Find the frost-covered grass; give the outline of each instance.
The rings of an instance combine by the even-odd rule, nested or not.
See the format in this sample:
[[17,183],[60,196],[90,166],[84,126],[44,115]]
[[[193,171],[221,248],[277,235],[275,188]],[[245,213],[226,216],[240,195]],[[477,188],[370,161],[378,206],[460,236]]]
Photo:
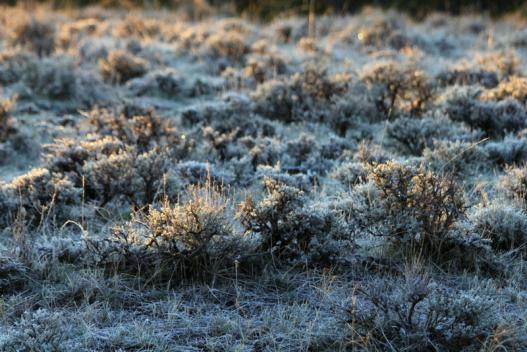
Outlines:
[[453,17],[436,13],[417,23],[400,13],[368,9],[354,16],[317,17],[311,28],[304,17],[281,18],[265,24],[203,13],[197,21],[182,13],[146,11],[126,14],[113,10],[94,8],[65,12],[0,7],[0,351],[401,351],[510,351],[527,349],[525,258],[527,247],[527,79],[525,21],[515,15],[495,20],[475,16]]

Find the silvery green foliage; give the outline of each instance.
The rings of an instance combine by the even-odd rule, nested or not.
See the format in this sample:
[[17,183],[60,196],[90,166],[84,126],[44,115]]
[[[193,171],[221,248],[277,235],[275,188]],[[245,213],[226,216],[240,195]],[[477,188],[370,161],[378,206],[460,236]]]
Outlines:
[[72,327],[65,324],[64,317],[59,313],[43,308],[33,311],[28,311],[24,312],[20,320],[14,324],[11,332],[6,340],[0,340],[0,348],[5,351],[13,352],[18,351],[34,351],[34,350],[46,352],[59,351],[66,351],[79,348],[74,341],[68,340],[68,331],[63,330]]
[[463,85],[480,85],[486,88],[493,88],[497,86],[500,81],[496,72],[480,69],[453,69],[451,70],[446,70],[439,73],[436,77],[436,79],[440,85],[444,86]]
[[15,83],[19,81],[23,76],[26,66],[34,59],[34,55],[23,50],[15,49],[5,49],[0,52],[0,82],[6,85]]
[[519,131],[526,127],[527,115],[527,111],[524,105],[515,99],[511,98],[506,98],[497,102],[487,101],[483,101],[479,99],[481,91],[474,89],[466,89],[456,88],[446,94],[446,100],[444,104],[444,111],[451,120],[462,122],[473,128],[483,130],[488,136],[502,136],[506,134]]
[[401,117],[386,125],[386,136],[385,145],[405,154],[415,155],[419,156],[424,149],[432,147],[435,140],[442,140],[466,142],[477,141],[483,137],[478,133],[470,130],[465,126],[455,123],[443,116],[434,116],[420,119]]
[[338,252],[338,243],[333,241],[349,240],[348,231],[342,217],[337,212],[314,205],[307,205],[304,193],[300,190],[294,187],[286,185],[272,178],[264,178],[263,183],[266,196],[258,202],[250,198],[245,200],[241,205],[237,216],[247,235],[255,235],[259,236],[255,250],[256,253],[269,254],[278,259],[286,261],[297,261],[301,258],[308,258],[314,264],[334,259]]
[[367,172],[366,168],[364,164],[359,162],[344,162],[339,165],[334,169],[330,172],[329,177],[336,179],[346,186],[351,187],[356,185],[367,181]]
[[485,165],[485,161],[488,160],[488,156],[480,145],[476,143],[472,143],[456,141],[444,141],[434,141],[431,147],[425,148],[423,152],[423,160],[426,166],[436,172],[444,172],[453,174],[458,176],[475,173],[482,169]]
[[51,58],[34,59],[29,61],[24,68],[23,77],[23,81],[24,85],[23,89],[20,93],[23,97],[28,98],[35,95],[55,100],[74,100],[82,95],[79,79],[79,75],[76,72],[75,66],[73,58],[65,57],[58,60]]
[[55,37],[56,31],[54,23],[49,19],[39,19],[32,17],[22,21],[20,21],[14,29],[12,38],[11,39],[13,45],[25,47],[36,53],[39,56],[49,56],[55,49]]
[[525,250],[527,243],[527,214],[524,209],[510,204],[502,203],[492,203],[490,205],[479,207],[472,211],[468,219],[475,232],[484,238],[489,238],[492,242],[492,247],[498,251]]
[[339,95],[344,89],[341,83],[329,78],[325,70],[312,66],[306,66],[302,72],[295,74],[289,81],[271,80],[260,85],[251,97],[255,102],[255,108],[256,112],[268,118],[285,122],[302,121],[324,121],[324,117],[328,114],[328,108],[331,103],[331,99]]
[[376,279],[363,283],[359,290],[358,301],[350,309],[350,318],[356,333],[369,337],[366,347],[383,349],[387,348],[394,349],[423,350],[432,349],[441,351],[458,350],[477,350],[486,339],[490,339],[497,328],[508,323],[498,310],[498,304],[495,294],[489,289],[453,289],[443,286],[420,273],[407,272],[404,278]]
[[28,173],[18,177],[2,187],[8,203],[12,205],[6,209],[9,219],[14,220],[17,216],[22,218],[22,220],[35,224],[41,224],[44,222],[59,223],[74,216],[75,210],[73,206],[80,203],[82,190],[76,187],[72,180],[68,177],[61,177],[51,172],[45,168],[35,168]]
[[355,221],[360,229],[374,236],[380,236],[404,253],[424,255],[433,260],[440,260],[447,253],[455,248],[455,243],[449,240],[449,233],[457,219],[463,215],[464,209],[464,199],[462,189],[451,177],[434,174],[426,170],[421,166],[415,167],[391,161],[386,163],[368,166],[368,177],[375,187],[378,200],[365,194],[361,195],[365,204],[351,210]]
[[508,134],[502,141],[491,141],[483,145],[482,148],[488,156],[489,160],[501,166],[517,164],[521,164],[527,161],[527,140],[523,137],[516,137]]
[[156,95],[173,99],[181,99],[189,97],[195,94],[193,88],[184,75],[173,69],[162,69],[148,72],[144,77],[135,78],[130,80],[126,83],[126,87],[136,96],[147,96]]

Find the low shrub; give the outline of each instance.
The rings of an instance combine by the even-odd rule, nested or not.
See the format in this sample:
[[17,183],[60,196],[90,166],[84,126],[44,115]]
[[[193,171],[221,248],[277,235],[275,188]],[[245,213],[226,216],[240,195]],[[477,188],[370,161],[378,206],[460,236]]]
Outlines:
[[482,99],[489,101],[499,101],[510,97],[515,99],[523,103],[523,104],[527,103],[527,78],[518,76],[512,76],[505,80],[501,81],[495,88],[490,90],[486,90],[482,95]]
[[487,154],[488,159],[500,166],[504,166],[524,163],[527,159],[527,140],[524,138],[519,138],[509,135],[500,141],[490,141],[482,146],[483,151]]
[[72,59],[67,57],[62,59],[47,58],[30,60],[24,68],[22,79],[27,91],[20,92],[20,96],[27,99],[31,98],[35,95],[46,98],[56,100],[72,100],[78,98],[82,95],[81,90],[81,85],[79,81],[79,73]]
[[5,217],[11,221],[18,217],[26,223],[34,224],[39,226],[45,223],[59,224],[69,218],[75,218],[74,214],[72,214],[75,210],[72,206],[80,204],[81,198],[82,190],[76,187],[70,178],[66,177],[60,177],[44,168],[36,168],[25,174],[14,179],[3,188],[11,206],[4,210],[9,214]]
[[527,213],[522,209],[509,204],[494,203],[487,206],[478,208],[470,214],[469,221],[474,228],[474,230],[484,238],[490,238],[492,242],[492,246],[495,250],[502,251],[521,250],[523,253],[527,248]]
[[34,60],[34,55],[22,50],[9,49],[5,49],[0,52],[0,82],[4,85],[9,85],[17,82],[22,79],[23,76],[28,63]]
[[14,103],[12,100],[2,100],[0,103],[0,143],[5,142],[11,136],[17,132],[16,127],[15,129],[14,123],[10,111]]
[[428,168],[434,172],[451,174],[457,176],[469,174],[473,174],[481,170],[488,158],[488,156],[483,148],[476,143],[472,143],[456,141],[439,141],[435,140],[431,147],[427,147],[422,154],[423,158],[423,162]]
[[458,121],[466,123],[470,127],[483,130],[488,136],[502,136],[511,132],[516,132],[526,127],[527,113],[525,106],[513,98],[509,98],[496,102],[483,101],[479,100],[480,92],[476,91],[460,90],[455,90],[445,103],[444,109],[447,115],[454,121]]
[[[491,291],[479,288],[466,290],[452,289],[440,286],[422,274],[407,274],[403,278],[379,279],[368,282],[358,289],[358,302],[350,308],[349,323],[352,329],[353,346],[370,350],[450,350],[477,350],[495,338],[496,345],[516,347],[517,339],[505,318],[499,314],[496,300]],[[509,330],[509,334],[499,334],[499,330]]]
[[515,167],[511,166],[506,169],[506,174],[500,177],[498,185],[499,189],[504,191],[509,198],[517,200],[521,203],[527,206],[527,164],[523,164],[525,165]]
[[306,207],[306,200],[303,192],[294,187],[286,185],[270,178],[264,178],[263,185],[268,195],[257,203],[251,198],[246,199],[240,206],[238,216],[246,234],[256,234],[260,236],[257,247],[254,249],[255,253],[270,255],[276,260],[288,262],[295,262],[301,259],[309,259],[310,264],[323,263],[335,258],[339,246],[334,242],[337,238],[350,240],[346,236],[347,231],[339,218],[332,212],[315,207]]
[[136,78],[128,81],[126,86],[135,96],[159,96],[174,99],[188,98],[189,97],[202,95],[213,91],[212,87],[203,84],[201,88],[196,85],[200,84],[196,82],[188,82],[185,76],[173,69],[152,70],[143,77]]
[[279,120],[284,122],[303,121],[324,121],[328,111],[327,111],[331,98],[341,94],[346,90],[345,84],[329,78],[325,70],[316,67],[312,65],[308,65],[303,72],[295,74],[290,81],[275,80],[271,80],[259,85],[256,91],[252,96],[255,103],[255,108],[256,112],[268,118]]
[[226,58],[236,62],[240,62],[246,54],[250,52],[250,48],[243,35],[235,31],[229,31],[222,33],[216,33],[207,38],[205,44],[204,42],[206,52],[213,58]]
[[476,141],[483,136],[475,131],[471,131],[463,125],[454,123],[447,118],[428,117],[421,119],[416,119],[401,117],[387,124],[385,128],[386,138],[383,143],[388,147],[391,147],[404,154],[419,156],[425,148],[430,148],[436,140],[463,141],[461,142]]
[[433,86],[431,82],[424,72],[413,67],[405,67],[395,62],[387,62],[385,63],[379,63],[365,69],[361,75],[361,79],[367,84],[375,102],[378,111],[384,115],[386,119],[391,119],[397,111],[403,111],[414,115],[418,115],[425,111],[433,96]]
[[156,115],[154,111],[150,110],[146,111],[130,111],[131,116],[126,116],[126,108],[122,112],[100,109],[95,109],[86,114],[89,123],[93,126],[94,132],[101,136],[111,136],[115,137],[120,141],[128,145],[136,147],[138,152],[143,153],[155,147],[171,146],[176,150],[180,145],[182,153],[185,148],[184,143],[179,133],[169,118],[162,118]]
[[49,21],[42,20],[32,17],[31,17],[16,24],[13,30],[12,45],[20,45],[28,48],[34,52],[39,56],[49,56],[55,49],[55,29],[54,24]]
[[106,59],[99,60],[99,69],[102,76],[106,81],[113,83],[123,83],[131,79],[145,75],[147,72],[147,65],[145,61],[124,50],[114,50],[109,53]]
[[90,249],[96,254],[97,264],[121,271],[137,273],[151,283],[173,281],[203,279],[209,277],[214,277],[224,270],[233,270],[236,261],[242,253],[238,252],[243,245],[233,233],[234,229],[229,213],[231,205],[225,195],[209,184],[204,186],[191,186],[184,199],[172,204],[167,200],[163,201],[160,207],[151,206],[146,212],[135,213],[129,226],[115,228],[111,238],[105,243],[93,241],[88,242]]
[[499,85],[499,80],[498,76],[495,72],[479,69],[455,69],[451,70],[447,70],[440,73],[436,78],[440,86],[469,85],[480,85],[486,88],[493,88]]
[[374,194],[366,195],[362,205],[357,205],[352,211],[353,220],[360,229],[374,236],[384,238],[389,248],[410,257],[420,257],[438,262],[449,258],[447,253],[455,246],[455,241],[451,239],[449,235],[457,220],[463,215],[465,208],[463,189],[456,183],[452,177],[437,175],[425,170],[422,166],[416,167],[405,165],[392,161],[381,164],[368,165],[368,176],[376,190]]

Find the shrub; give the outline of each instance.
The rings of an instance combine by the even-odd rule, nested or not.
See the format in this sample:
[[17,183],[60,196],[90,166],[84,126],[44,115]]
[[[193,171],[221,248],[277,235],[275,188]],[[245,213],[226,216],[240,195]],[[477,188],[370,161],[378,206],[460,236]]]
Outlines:
[[347,134],[356,134],[358,138],[362,137],[363,130],[365,129],[365,123],[369,122],[373,123],[383,119],[385,117],[379,114],[375,103],[364,93],[365,87],[358,85],[351,85],[349,93],[334,98],[325,122],[329,123],[330,127],[334,129],[338,135],[343,136]]
[[126,86],[137,96],[142,96],[157,95],[170,98],[179,98],[190,97],[194,92],[187,82],[185,77],[173,69],[150,71],[146,76],[128,81]]
[[476,232],[484,238],[490,238],[492,242],[492,247],[497,250],[502,251],[506,251],[518,249],[525,251],[527,242],[527,214],[523,209],[506,204],[496,203],[487,206],[478,208],[469,215],[469,220]]
[[327,261],[336,254],[331,252],[337,250],[330,243],[337,237],[346,237],[342,225],[333,212],[316,211],[316,207],[305,207],[306,200],[302,191],[294,187],[286,185],[270,178],[264,178],[263,185],[267,193],[266,197],[256,204],[252,198],[246,199],[239,207],[238,218],[247,234],[256,234],[260,236],[257,247],[253,250],[257,253],[269,255],[278,260],[289,261],[294,261],[304,258],[310,258],[311,264],[322,261]]
[[441,72],[436,78],[440,86],[467,85],[474,85],[479,84],[486,88],[493,88],[497,86],[499,82],[498,76],[495,72],[479,69],[455,69]]
[[55,30],[54,25],[50,22],[46,22],[32,17],[32,18],[22,21],[15,26],[12,41],[13,45],[20,45],[26,47],[35,52],[39,56],[48,56],[55,50]]
[[287,67],[285,62],[283,58],[273,53],[274,54],[256,55],[252,55],[248,57],[247,62],[245,66],[244,71],[245,76],[252,78],[258,84],[260,84],[279,75],[281,75],[287,72]]
[[147,212],[134,214],[131,225],[114,229],[112,237],[105,246],[100,242],[89,241],[90,248],[98,255],[99,265],[109,266],[122,271],[131,271],[144,276],[150,282],[170,281],[185,279],[202,279],[208,277],[213,277],[225,269],[232,270],[235,261],[239,255],[238,251],[243,245],[233,234],[233,229],[229,214],[230,204],[223,194],[209,184],[204,186],[192,186],[188,191],[186,200],[172,204],[166,199],[159,208],[151,206]]
[[513,98],[523,103],[523,104],[527,103],[527,78],[523,77],[516,76],[512,76],[505,80],[501,81],[494,89],[488,90],[482,94],[482,99],[490,101],[499,101],[509,97]]
[[12,106],[13,106],[14,102],[10,100],[4,100],[0,102],[0,143],[4,142],[11,136],[16,133],[16,129],[13,124],[13,122],[10,111]]
[[412,67],[404,68],[396,62],[388,62],[386,63],[380,63],[367,68],[362,72],[361,79],[368,85],[370,90],[373,95],[378,111],[382,113],[386,118],[391,119],[397,110],[401,110],[409,113],[415,115],[422,113],[426,108],[433,95],[433,89],[430,81],[426,76],[424,72]]
[[66,141],[47,147],[51,153],[47,157],[47,166],[53,173],[63,178],[65,174],[74,183],[75,187],[82,189],[86,201],[95,201],[101,207],[118,197],[124,197],[133,207],[140,207],[152,203],[163,188],[164,176],[171,161],[171,151],[160,147],[142,152],[126,146],[114,138],[107,137],[97,140],[78,143],[71,141]]
[[145,61],[123,50],[114,50],[109,53],[107,58],[99,60],[99,69],[103,78],[107,81],[114,83],[123,83],[133,78],[140,77],[147,73],[147,65]]
[[[43,168],[38,168],[32,170],[26,174],[18,177],[13,180],[8,184],[3,187],[9,198],[14,200],[14,206],[5,210],[12,212],[18,211],[23,220],[28,223],[39,225],[46,223],[59,223],[73,217],[71,213],[73,209],[70,206],[80,203],[81,193],[81,189],[76,188],[72,180],[67,177],[62,178]],[[14,220],[14,214],[9,217]]]
[[479,170],[484,165],[486,160],[488,160],[488,156],[482,148],[478,144],[456,141],[434,141],[432,146],[426,148],[423,152],[423,163],[434,172],[452,174],[458,176],[465,173],[473,174]]
[[[349,322],[354,330],[351,335],[356,337],[352,345],[369,350],[445,350],[477,350],[487,341],[494,338],[499,339],[494,333],[501,328],[506,329],[508,324],[497,310],[497,301],[489,290],[480,289],[456,290],[440,286],[422,274],[407,273],[403,279],[377,279],[360,287],[356,305],[350,308]],[[514,334],[507,336],[501,336],[502,340],[496,342],[505,346],[513,346],[516,341]]]
[[447,118],[443,118],[429,117],[421,119],[415,119],[402,117],[386,124],[386,136],[385,145],[389,147],[393,147],[401,153],[419,156],[425,148],[432,146],[435,140],[466,141],[474,141],[482,136],[476,132],[473,132],[461,125],[453,123]]
[[514,132],[525,128],[527,119],[527,111],[525,107],[515,99],[510,98],[497,102],[485,102],[478,99],[480,92],[455,90],[452,95],[445,101],[445,112],[452,120],[464,122],[470,127],[480,129],[484,131],[490,136],[501,136],[509,132]]
[[250,49],[244,38],[241,34],[234,31],[229,31],[225,33],[216,33],[207,38],[205,43],[205,47],[210,56],[214,58],[227,58],[237,62],[243,59],[245,54],[249,53]]
[[379,204],[373,203],[365,207],[374,207],[369,210],[360,210],[355,216],[355,220],[362,229],[375,236],[380,236],[386,240],[390,247],[406,255],[427,258],[437,261],[444,259],[452,244],[449,238],[449,233],[458,219],[464,212],[465,208],[462,189],[451,177],[438,175],[425,171],[422,166],[416,167],[408,166],[392,161],[381,164],[370,165],[368,169],[369,178],[376,189]]
[[527,205],[527,163],[522,166],[518,167],[509,167],[507,170],[505,175],[500,178],[498,186],[499,186],[499,189],[503,190],[510,198],[518,200],[523,204]]
[[175,149],[184,142],[180,137],[180,135],[170,119],[157,116],[152,110],[144,112],[130,112],[132,116],[127,117],[124,112],[120,113],[107,110],[95,109],[90,111],[87,115],[89,123],[93,126],[96,133],[102,136],[114,136],[120,141],[128,145],[135,146],[140,153],[145,152],[157,146],[171,146]]
[[255,102],[255,108],[256,112],[263,115],[268,118],[280,120],[284,122],[303,121],[324,121],[331,98],[344,92],[346,87],[328,77],[326,71],[315,66],[306,66],[303,72],[295,74],[289,82],[273,80],[260,84],[252,97]]
[[500,141],[492,141],[484,144],[482,148],[487,155],[489,160],[501,166],[520,164],[527,161],[527,141],[523,138],[519,138],[509,135]]
[[155,37],[159,35],[161,30],[158,22],[154,20],[146,19],[142,19],[141,17],[133,16],[129,16],[121,22],[116,25],[113,29],[112,34],[118,37],[122,38],[137,37],[141,39],[149,39]]
[[34,56],[31,54],[23,50],[7,50],[5,49],[0,52],[0,83],[5,85],[12,84],[18,81],[23,77],[26,67],[30,61],[34,60]]
[[62,59],[47,58],[29,61],[25,67],[22,78],[25,85],[29,90],[28,92],[21,92],[24,98],[31,98],[34,94],[46,98],[58,100],[65,100],[78,98],[82,93],[80,92],[79,73],[76,69],[74,62],[67,57]]
[[28,274],[27,268],[19,262],[8,257],[1,256],[0,259],[0,289],[4,295],[22,290],[26,287],[30,278]]
[[357,162],[346,162],[337,166],[329,175],[332,179],[333,177],[345,185],[351,187],[357,184],[366,182],[367,178],[367,172],[366,168],[363,163]]

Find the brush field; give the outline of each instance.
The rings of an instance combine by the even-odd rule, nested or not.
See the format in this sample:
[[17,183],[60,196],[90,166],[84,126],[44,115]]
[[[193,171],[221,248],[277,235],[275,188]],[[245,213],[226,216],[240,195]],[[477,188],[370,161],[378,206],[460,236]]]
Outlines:
[[262,23],[201,12],[121,11],[96,8],[63,12],[44,8],[0,7],[0,351],[527,351],[527,20],[513,14],[494,20],[483,17],[434,14],[418,22],[401,13],[367,9],[353,16],[288,17]]

